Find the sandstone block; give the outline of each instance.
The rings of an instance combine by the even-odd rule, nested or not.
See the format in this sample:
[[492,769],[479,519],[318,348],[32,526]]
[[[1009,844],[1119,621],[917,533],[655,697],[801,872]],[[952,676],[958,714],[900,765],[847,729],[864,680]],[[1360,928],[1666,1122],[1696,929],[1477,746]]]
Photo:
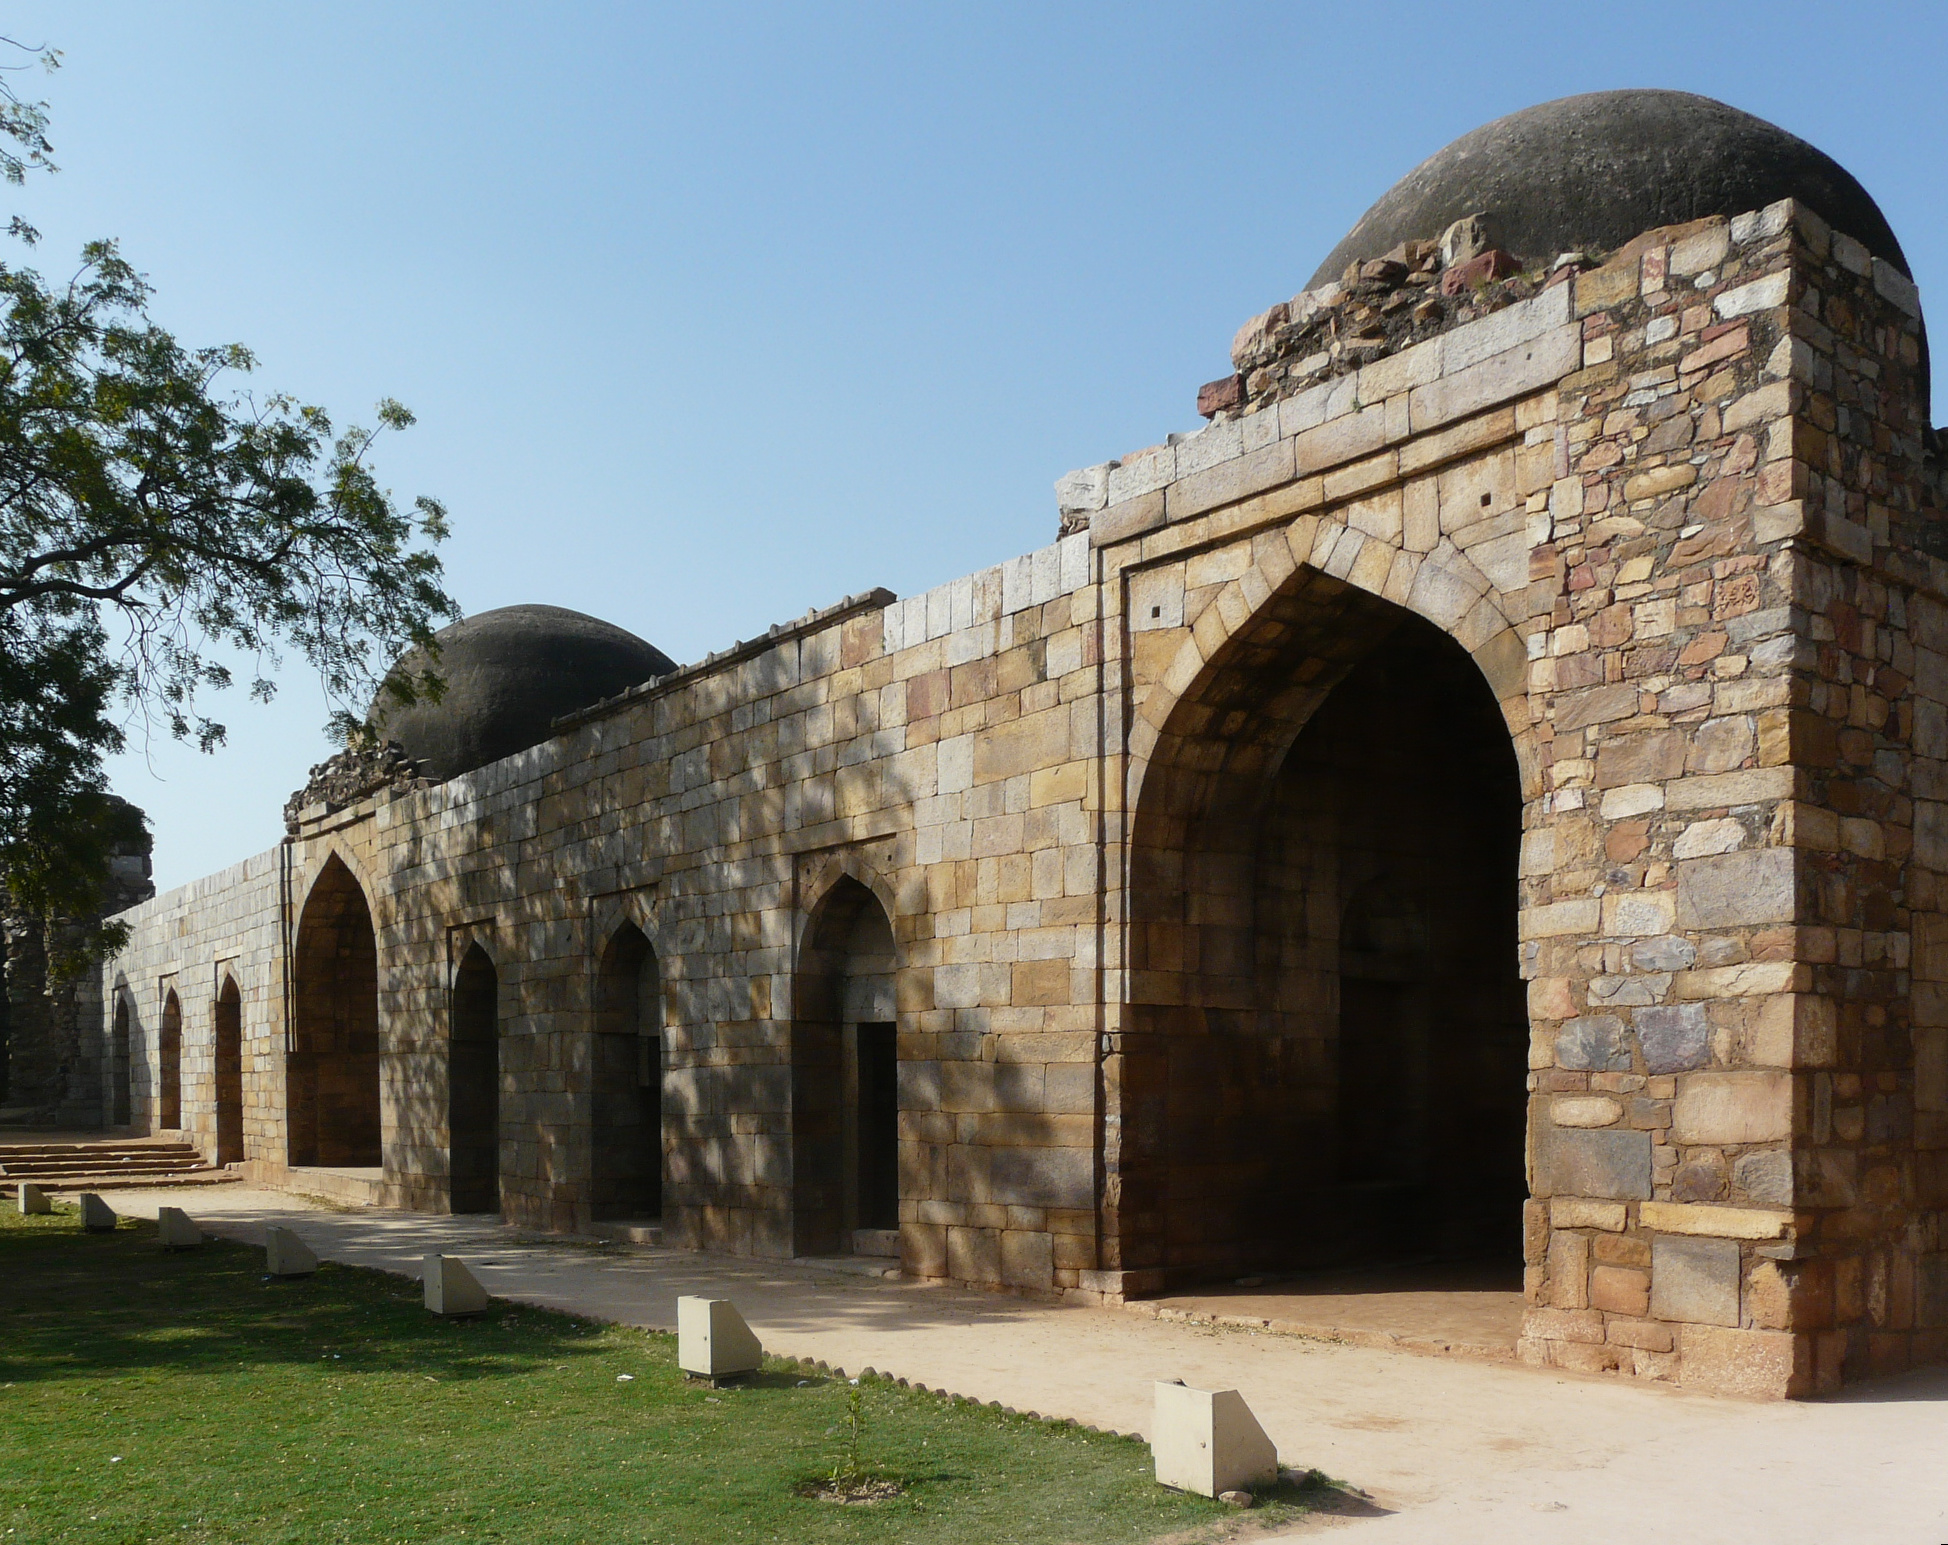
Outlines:
[[1622,1203],[1593,1201],[1577,1197],[1556,1197],[1549,1202],[1549,1222],[1555,1228],[1590,1228],[1613,1232],[1624,1230],[1627,1223],[1627,1209]]
[[1777,1071],[1750,1070],[1734,1072],[1694,1072],[1680,1077],[1673,1113],[1673,1132],[1677,1141],[1684,1144],[1737,1145],[1783,1141],[1791,1136],[1793,1100],[1792,1075]]
[[1767,1209],[1646,1201],[1640,1206],[1640,1220],[1645,1227],[1664,1233],[1715,1237],[1723,1239],[1764,1240],[1781,1238],[1789,1231],[1792,1221],[1791,1213]]
[[1278,1478],[1276,1449],[1237,1390],[1207,1391],[1159,1381],[1155,1386],[1152,1445],[1157,1483],[1208,1497],[1273,1483]]
[[1667,1321],[1733,1326],[1739,1322],[1740,1251],[1737,1242],[1727,1239],[1692,1237],[1669,1238],[1661,1235],[1653,1239],[1650,1307],[1653,1317]]
[[678,1365],[685,1373],[714,1380],[756,1372],[763,1362],[760,1342],[731,1301],[686,1295],[678,1298]]
[[434,1314],[451,1317],[473,1316],[485,1313],[488,1306],[488,1297],[483,1287],[463,1261],[455,1257],[435,1253],[424,1256],[422,1277],[425,1307]]
[[1647,1310],[1650,1281],[1649,1274],[1637,1269],[1604,1265],[1593,1268],[1590,1279],[1590,1306],[1604,1311],[1641,1317]]
[[1812,1337],[1791,1332],[1751,1330],[1686,1323],[1680,1332],[1680,1383],[1685,1387],[1711,1393],[1766,1399],[1787,1398],[1809,1392],[1812,1382]]

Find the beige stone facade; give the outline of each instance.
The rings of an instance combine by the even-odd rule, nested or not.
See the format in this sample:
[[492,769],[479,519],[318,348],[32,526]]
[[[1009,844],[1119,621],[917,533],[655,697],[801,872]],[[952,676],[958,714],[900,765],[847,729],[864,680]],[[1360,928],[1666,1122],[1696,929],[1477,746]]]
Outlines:
[[[181,1128],[217,1154],[219,999],[234,982],[243,1026],[236,1126],[254,1174],[331,1162],[329,1131],[376,1123],[386,1200],[419,1208],[483,1206],[564,1231],[659,1204],[666,1239],[764,1257],[832,1252],[892,1228],[909,1275],[1111,1300],[1243,1271],[1487,1250],[1526,1263],[1530,1359],[1778,1397],[1948,1356],[1948,599],[1918,302],[1907,279],[1802,208],[1786,205],[1650,234],[1514,305],[1063,485],[1072,533],[1044,550],[908,599],[860,596],[579,714],[546,743],[440,785],[307,812],[278,850],[129,912],[133,942],[106,970],[148,1052],[135,1115],[156,1122],[165,995],[181,1004]],[[365,905],[376,947],[344,941]]]

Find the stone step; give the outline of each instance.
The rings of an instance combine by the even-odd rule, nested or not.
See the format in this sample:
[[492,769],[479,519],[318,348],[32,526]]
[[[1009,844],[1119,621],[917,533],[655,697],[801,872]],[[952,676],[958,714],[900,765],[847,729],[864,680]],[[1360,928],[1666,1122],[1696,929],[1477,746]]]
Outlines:
[[0,1164],[29,1159],[81,1157],[104,1158],[138,1157],[147,1158],[177,1158],[194,1156],[199,1150],[186,1141],[165,1143],[34,1144],[0,1144]]
[[0,1160],[0,1175],[32,1177],[37,1174],[86,1170],[90,1172],[153,1172],[199,1166],[204,1162],[198,1154],[165,1156],[160,1158],[101,1155]]
[[204,1168],[163,1174],[83,1173],[33,1179],[32,1183],[49,1192],[104,1190],[135,1190],[177,1187],[226,1185],[241,1183],[243,1177],[226,1169]]

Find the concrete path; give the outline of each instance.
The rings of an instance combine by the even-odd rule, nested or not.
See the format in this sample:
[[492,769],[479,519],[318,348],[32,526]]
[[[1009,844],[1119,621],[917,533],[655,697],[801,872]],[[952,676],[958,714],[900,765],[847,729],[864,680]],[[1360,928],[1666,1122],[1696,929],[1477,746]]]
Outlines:
[[480,1220],[363,1209],[332,1212],[274,1192],[228,1189],[108,1194],[118,1212],[153,1217],[158,1204],[181,1205],[211,1231],[255,1243],[272,1221],[294,1228],[322,1258],[417,1275],[419,1257],[433,1250],[465,1256],[492,1294],[642,1327],[673,1328],[678,1294],[732,1297],[770,1350],[857,1370],[866,1367],[976,1398],[1125,1431],[1147,1430],[1153,1380],[1239,1388],[1275,1441],[1284,1464],[1316,1467],[1370,1491],[1385,1517],[1322,1521],[1304,1533],[1346,1529],[1372,1544],[1638,1545],[1663,1539],[1693,1545],[1822,1545],[1858,1541],[1935,1545],[1948,1540],[1948,1371],[1906,1377],[1824,1402],[1760,1405],[1508,1366],[1371,1349],[849,1276],[837,1272],[667,1251],[618,1252],[522,1235]]

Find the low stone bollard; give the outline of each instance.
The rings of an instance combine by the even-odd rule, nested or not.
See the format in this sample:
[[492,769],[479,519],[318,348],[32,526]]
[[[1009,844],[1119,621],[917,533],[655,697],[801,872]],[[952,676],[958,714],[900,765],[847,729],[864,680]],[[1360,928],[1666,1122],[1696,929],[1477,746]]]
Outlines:
[[1276,1482],[1278,1473],[1276,1449],[1237,1390],[1202,1391],[1174,1381],[1155,1384],[1152,1445],[1157,1483],[1209,1497]]
[[166,1251],[195,1248],[204,1242],[204,1234],[182,1209],[162,1205],[158,1210],[157,1224],[160,1247]]
[[265,1264],[267,1274],[276,1278],[292,1278],[308,1276],[316,1272],[319,1262],[311,1249],[292,1231],[278,1226],[271,1226],[266,1229]]
[[423,1288],[426,1308],[434,1314],[448,1317],[471,1316],[486,1313],[489,1296],[467,1266],[458,1258],[437,1254],[428,1254],[423,1261]]
[[22,1182],[17,1187],[17,1208],[22,1215],[50,1215],[53,1210],[52,1203],[46,1193],[33,1184]]
[[758,1371],[762,1362],[761,1344],[730,1300],[685,1296],[678,1298],[678,1363],[683,1372],[715,1382]]
[[114,1231],[118,1221],[117,1214],[95,1193],[82,1193],[79,1198],[82,1222],[85,1231],[93,1233],[105,1233]]

